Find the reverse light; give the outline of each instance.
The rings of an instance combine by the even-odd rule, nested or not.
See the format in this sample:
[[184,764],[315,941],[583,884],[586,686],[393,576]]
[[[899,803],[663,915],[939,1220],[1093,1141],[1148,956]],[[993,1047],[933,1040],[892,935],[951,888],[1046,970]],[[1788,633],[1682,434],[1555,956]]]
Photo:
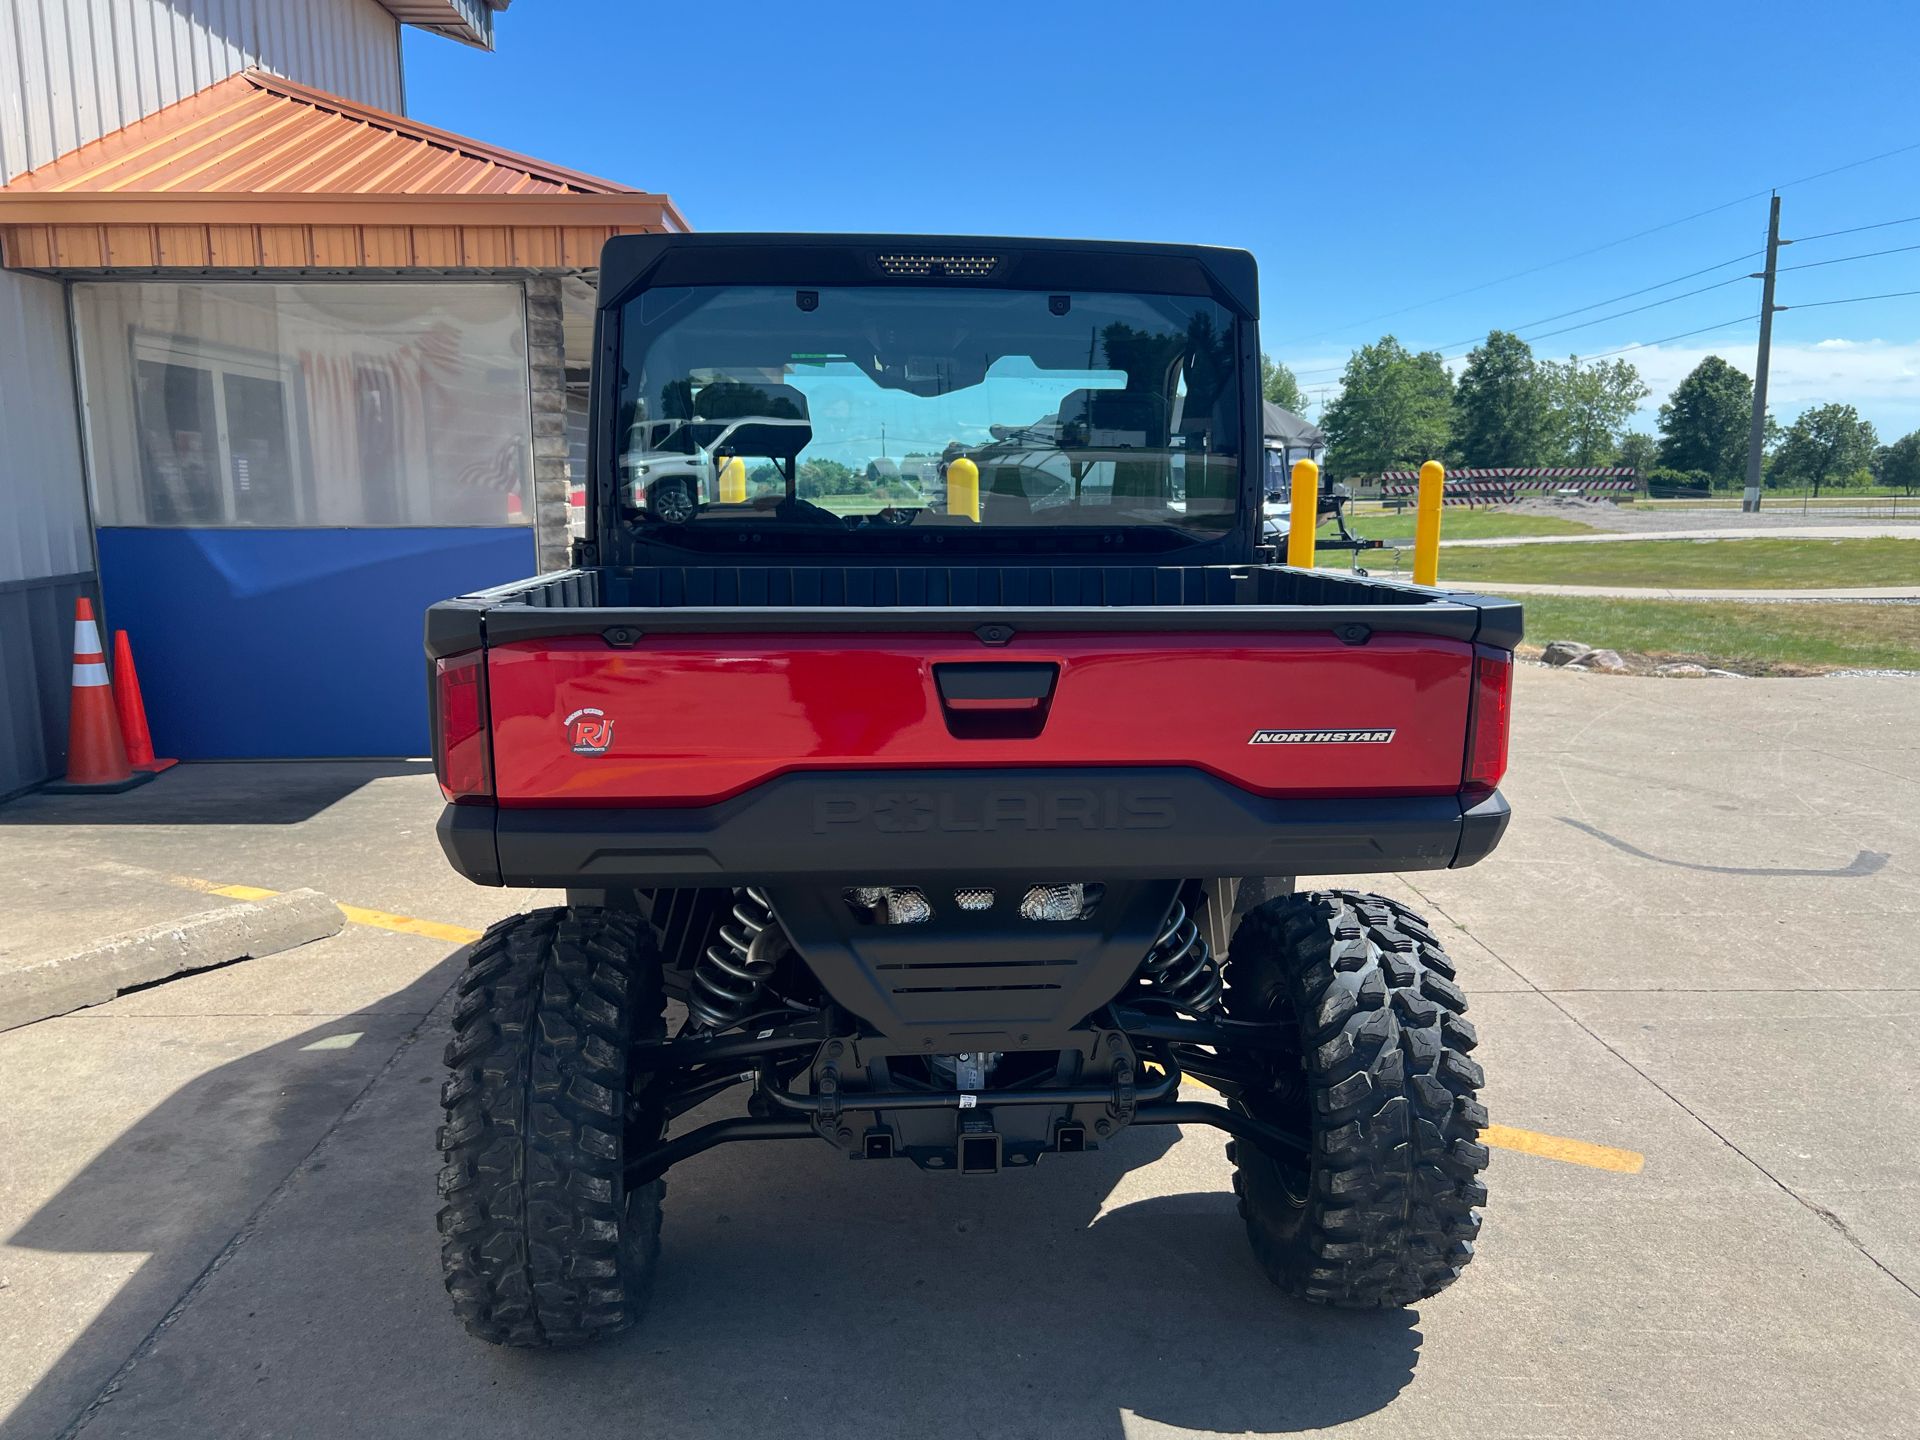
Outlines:
[[1481,797],[1495,790],[1507,769],[1514,665],[1511,653],[1488,646],[1476,645],[1469,730],[1462,783],[1465,790]]
[[1087,913],[1086,886],[1081,882],[1031,886],[1024,895],[1020,905],[1020,913],[1024,919],[1034,921],[1063,922],[1079,920]]
[[444,796],[451,803],[490,803],[493,796],[484,651],[478,650],[435,660],[434,709],[434,755],[436,774]]

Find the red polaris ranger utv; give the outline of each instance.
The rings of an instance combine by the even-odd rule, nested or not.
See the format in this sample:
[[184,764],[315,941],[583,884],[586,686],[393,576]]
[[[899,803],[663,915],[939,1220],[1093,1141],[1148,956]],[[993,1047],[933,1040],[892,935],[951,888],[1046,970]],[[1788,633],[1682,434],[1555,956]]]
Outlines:
[[[434,605],[426,622],[446,855],[477,884],[566,888],[569,904],[503,920],[473,948],[447,1054],[440,1225],[448,1290],[474,1335],[511,1346],[575,1344],[634,1322],[658,1261],[664,1175],[674,1164],[726,1142],[814,1140],[854,1158],[969,1176],[1072,1163],[1133,1125],[1208,1124],[1224,1131],[1255,1259],[1285,1291],[1342,1306],[1397,1306],[1434,1294],[1468,1263],[1484,1196],[1475,1038],[1453,967],[1420,917],[1385,897],[1297,888],[1297,877],[1465,867],[1499,842],[1517,604],[1275,564],[1261,540],[1262,446],[1255,262],[1242,251],[1158,245],[1020,240],[702,234],[615,238],[604,251],[595,346],[587,533],[572,569]],[[735,1088],[744,1102],[720,1119],[693,1113]],[[1216,1096],[1180,1099],[1189,1077]]]

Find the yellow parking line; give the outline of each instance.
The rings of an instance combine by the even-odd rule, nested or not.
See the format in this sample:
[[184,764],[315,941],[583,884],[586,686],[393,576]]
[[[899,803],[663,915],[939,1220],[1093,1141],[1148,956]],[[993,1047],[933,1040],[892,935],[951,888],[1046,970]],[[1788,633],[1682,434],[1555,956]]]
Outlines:
[[[458,944],[470,943],[480,938],[483,931],[372,909],[342,904],[337,906],[349,923]],[[235,899],[255,901],[271,898],[280,893],[273,890],[241,885],[224,885],[190,876],[171,876],[172,882],[204,893]]]
[[341,904],[339,908],[349,922],[404,934],[416,935],[457,944],[469,943],[480,938],[483,931],[381,911]]
[[240,900],[255,901],[270,898],[280,893],[272,890],[240,885],[222,885],[185,876],[168,877],[175,883],[201,892]]
[[1489,1125],[1483,1129],[1480,1139],[1483,1144],[1567,1163],[1626,1174],[1640,1174],[1646,1158],[1638,1152],[1502,1125]]
[[234,885],[216,887],[208,892],[241,900],[255,901],[273,897],[278,892],[249,886]]
[[[1640,1174],[1646,1158],[1638,1152],[1502,1125],[1489,1125],[1483,1128],[1479,1138],[1482,1144],[1570,1164],[1627,1174]],[[1187,1076],[1184,1082],[1216,1093],[1211,1086]],[[1149,1062],[1148,1069],[1159,1069]]]
[[[1480,1135],[1481,1144],[1565,1163],[1625,1174],[1636,1174],[1642,1171],[1646,1158],[1638,1152],[1504,1125],[1488,1125]],[[350,923],[457,944],[469,943],[480,938],[482,931],[363,907],[340,905],[340,910]],[[222,885],[193,877],[173,876],[173,882],[206,893],[242,900],[262,900],[280,892],[242,885]],[[1211,1087],[1189,1078],[1187,1082],[1211,1091]]]

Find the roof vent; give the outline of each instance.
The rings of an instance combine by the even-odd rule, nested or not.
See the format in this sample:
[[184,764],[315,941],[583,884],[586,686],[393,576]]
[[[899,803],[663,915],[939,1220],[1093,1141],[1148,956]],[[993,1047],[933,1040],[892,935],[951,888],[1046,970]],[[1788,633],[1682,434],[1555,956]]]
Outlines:
[[879,269],[886,275],[902,278],[986,279],[994,275],[1000,267],[1000,257],[995,255],[946,253],[938,254],[921,254],[897,252],[888,252],[877,255]]

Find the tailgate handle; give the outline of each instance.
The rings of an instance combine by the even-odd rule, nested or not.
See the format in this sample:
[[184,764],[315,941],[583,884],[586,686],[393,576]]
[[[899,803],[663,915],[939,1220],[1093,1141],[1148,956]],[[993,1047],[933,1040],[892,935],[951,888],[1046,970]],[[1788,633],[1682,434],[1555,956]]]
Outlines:
[[1034,738],[1042,732],[1060,668],[1056,662],[968,662],[935,664],[932,671],[949,732],[957,738],[1002,739]]
[[951,709],[1042,705],[1049,700],[1058,674],[1058,665],[1054,663],[976,662],[951,664],[936,664],[933,668],[942,703]]

